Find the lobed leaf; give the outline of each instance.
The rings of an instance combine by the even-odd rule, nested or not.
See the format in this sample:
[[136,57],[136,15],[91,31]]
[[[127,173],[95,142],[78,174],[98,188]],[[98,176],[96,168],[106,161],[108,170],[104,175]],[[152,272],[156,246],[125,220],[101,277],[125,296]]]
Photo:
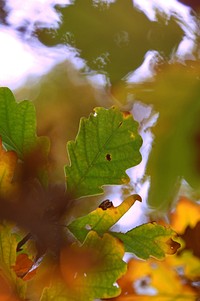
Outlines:
[[61,254],[60,264],[63,277],[70,291],[74,296],[78,296],[80,301],[85,300],[92,300],[98,298],[110,298],[120,294],[120,288],[114,284],[126,271],[126,264],[122,259],[124,255],[124,248],[120,241],[108,234],[104,234],[101,239],[95,231],[90,231],[87,236],[81,248],[76,246],[70,252],[64,250]]
[[15,151],[20,159],[23,159],[24,155],[32,150],[37,144],[41,146],[42,145],[47,150],[49,142],[48,142],[46,137],[42,137],[38,138],[36,135],[36,122],[35,109],[33,104],[29,101],[25,100],[19,103],[16,102],[14,96],[11,91],[7,88],[1,87],[0,90],[0,135],[7,150],[11,150]]
[[178,202],[175,209],[171,214],[170,219],[170,223],[173,229],[179,234],[183,234],[187,228],[188,226],[193,229],[194,229],[198,222],[200,222],[200,207],[199,203],[193,201],[185,197],[181,197]]
[[103,193],[102,185],[122,184],[130,180],[125,172],[125,170],[141,162],[141,155],[139,151],[142,141],[137,131],[138,125],[136,121],[134,121],[132,115],[120,113],[119,109],[113,107],[112,109],[96,108],[94,114],[91,114],[88,119],[82,118],[80,124],[79,132],[75,141],[71,141],[67,144],[71,165],[65,167],[65,172],[67,180],[67,184],[68,190],[72,192],[77,197],[82,197],[88,195],[93,195]]
[[90,230],[96,231],[99,235],[101,235],[108,231],[130,208],[135,202],[136,200],[141,201],[141,197],[140,196],[135,194],[130,196],[123,201],[118,207],[114,207],[113,205],[105,210],[101,209],[103,208],[98,208],[87,215],[76,219],[70,224],[69,223],[68,228],[74,235],[79,241],[83,242],[85,238]]
[[51,301],[55,300],[64,301],[92,301],[98,298],[109,298],[114,297],[120,294],[120,288],[115,283],[126,271],[126,264],[122,259],[124,255],[124,250],[123,246],[119,240],[107,234],[100,238],[97,233],[93,231],[90,231],[82,245],[75,244],[70,247],[62,248],[60,256],[60,271],[61,277],[57,279],[54,272],[54,281],[51,281],[49,287],[44,288],[40,301]]
[[175,239],[176,234],[172,229],[159,225],[155,223],[147,223],[149,224],[144,224],[133,229],[125,233],[110,232],[111,234],[118,238],[123,242],[125,247],[125,251],[133,253],[137,256],[142,259],[147,259],[150,257],[154,257],[158,259],[163,259],[166,254],[174,254],[180,246],[180,244],[172,239]]

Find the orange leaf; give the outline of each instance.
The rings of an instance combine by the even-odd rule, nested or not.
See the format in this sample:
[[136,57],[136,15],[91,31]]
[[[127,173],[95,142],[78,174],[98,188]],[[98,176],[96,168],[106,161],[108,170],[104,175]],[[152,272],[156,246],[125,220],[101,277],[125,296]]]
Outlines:
[[16,165],[17,161],[17,156],[15,152],[13,151],[5,151],[2,144],[2,140],[0,137],[0,194],[3,194],[4,196],[12,190],[14,186],[13,187],[12,181]]
[[189,226],[193,229],[200,220],[200,205],[190,200],[185,197],[181,197],[178,203],[174,212],[171,216],[171,227],[179,234],[183,234],[188,225]]
[[122,289],[122,293],[119,297],[113,300],[119,301],[138,300],[156,300],[162,300],[162,298],[165,297],[163,300],[177,300],[181,301],[186,300],[195,300],[196,296],[196,292],[188,285],[184,284],[181,278],[176,271],[171,265],[170,256],[163,261],[162,262],[153,260],[153,259],[145,261],[145,262],[134,259],[130,260],[128,264],[128,269],[126,275],[121,278],[118,283]]
[[30,280],[36,273],[36,269],[35,269],[30,272],[29,272],[34,264],[33,261],[28,258],[27,254],[19,254],[17,257],[15,266],[13,268],[17,276],[23,279],[24,280]]

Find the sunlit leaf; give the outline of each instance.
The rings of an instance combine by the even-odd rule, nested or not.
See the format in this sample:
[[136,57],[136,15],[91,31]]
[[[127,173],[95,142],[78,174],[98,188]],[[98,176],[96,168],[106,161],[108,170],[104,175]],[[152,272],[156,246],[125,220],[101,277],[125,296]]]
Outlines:
[[170,223],[173,229],[179,234],[183,234],[188,225],[189,226],[193,229],[200,220],[200,205],[196,202],[184,197],[182,197],[178,202],[175,209],[171,215],[170,219]]
[[70,225],[68,225],[69,230],[72,232],[79,241],[83,242],[83,241],[88,233],[88,231],[92,230],[96,231],[99,235],[101,235],[108,231],[130,208],[135,202],[136,200],[141,201],[141,199],[139,195],[134,195],[130,196],[121,203],[118,207],[114,207],[111,202],[111,207],[110,207],[105,210],[101,208],[98,208],[87,215],[86,216],[75,219]]
[[173,240],[176,235],[176,233],[168,227],[168,228],[162,226],[155,223],[147,223],[149,224],[144,224],[133,229],[125,233],[110,232],[115,236],[120,239],[124,243],[125,251],[133,253],[140,258],[144,259],[148,259],[150,257],[154,257],[158,259],[163,259],[166,254],[174,254],[180,246],[180,244]]
[[104,234],[102,238],[97,235],[94,231],[90,231],[80,249],[76,246],[70,251],[67,249],[62,252],[60,261],[61,271],[64,279],[71,292],[79,297],[79,300],[92,300],[98,298],[107,298],[116,296],[120,294],[120,288],[115,285],[115,283],[126,271],[126,263],[122,260],[124,253],[123,245],[119,241],[108,234]]
[[14,186],[12,182],[17,161],[17,156],[15,152],[13,151],[5,151],[2,145],[2,141],[0,137],[0,194],[6,196],[6,194],[9,195],[9,194],[13,189]]
[[200,234],[199,236],[200,230],[200,204],[189,199],[185,197],[180,197],[180,198],[176,206],[175,210],[171,213],[170,218],[172,228],[180,235],[184,242],[184,249],[192,250],[194,255],[198,257],[200,256]]
[[133,119],[132,114],[124,114],[119,111],[120,110],[114,107],[110,109],[96,108],[94,114],[91,114],[88,119],[84,118],[81,119],[79,132],[75,141],[70,141],[68,144],[68,150],[71,162],[71,165],[65,167],[65,171],[67,179],[67,184],[68,190],[72,192],[77,197],[99,194],[103,192],[102,186],[112,184],[122,184],[130,180],[125,170],[137,164],[141,161],[141,155],[138,149],[141,147],[142,141],[137,131],[138,124]]
[[13,150],[17,153],[19,158],[23,158],[24,154],[28,153],[38,144],[42,144],[44,148],[48,148],[48,143],[47,139],[43,137],[37,138],[36,133],[36,122],[35,109],[33,104],[29,101],[25,100],[19,103],[16,102],[14,96],[11,91],[7,88],[0,88],[0,135],[5,146],[7,150]]
[[173,300],[178,301],[185,301],[183,300],[195,301],[197,297],[195,290],[190,287],[187,283],[184,284],[181,278],[178,274],[176,270],[170,264],[167,260],[161,262],[153,260],[143,261],[133,259],[129,261],[127,273],[118,281],[119,284],[122,289],[122,293],[119,297],[113,300],[122,301],[126,301],[133,300],[137,301],[142,300],[148,301],[149,300],[156,301],[160,300],[169,301]]
[[184,275],[184,278],[193,281],[198,280],[200,276],[200,258],[199,258],[195,256],[194,255],[192,251],[184,250],[182,253],[177,256],[172,256],[169,258],[168,259],[168,263],[174,268],[178,270],[182,270],[182,274]]

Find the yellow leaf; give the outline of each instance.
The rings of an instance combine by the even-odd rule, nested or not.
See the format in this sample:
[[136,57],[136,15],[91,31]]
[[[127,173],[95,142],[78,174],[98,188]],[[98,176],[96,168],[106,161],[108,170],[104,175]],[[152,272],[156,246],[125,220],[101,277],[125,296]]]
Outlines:
[[139,300],[143,301],[150,300],[160,300],[169,301],[173,300],[182,301],[189,300],[193,301],[197,298],[195,291],[188,285],[183,283],[181,278],[168,260],[171,256],[162,262],[153,260],[149,260],[144,262],[134,259],[130,260],[128,264],[128,270],[125,276],[122,277],[118,283],[122,289],[122,293],[119,297],[114,300],[118,301]]
[[17,161],[17,156],[15,152],[13,151],[5,151],[3,148],[2,141],[0,138],[0,194],[4,196],[11,191],[14,187],[12,183],[12,181],[16,165]]
[[176,268],[182,269],[182,273],[184,273],[184,277],[192,281],[198,280],[200,277],[200,259],[197,257],[193,255],[192,251],[187,250],[182,252],[177,256],[172,256],[167,259],[168,262],[173,268],[178,269]]
[[187,226],[189,226],[193,229],[200,220],[200,205],[184,197],[182,197],[179,201],[174,212],[171,216],[171,227],[179,234],[183,234]]
[[126,198],[119,206],[115,207],[112,204],[109,200],[102,202],[98,208],[87,215],[76,219],[70,224],[68,226],[69,229],[79,241],[83,242],[86,236],[90,230],[96,231],[100,235],[106,232],[125,214],[131,207],[136,201],[142,201],[140,195],[135,194]]

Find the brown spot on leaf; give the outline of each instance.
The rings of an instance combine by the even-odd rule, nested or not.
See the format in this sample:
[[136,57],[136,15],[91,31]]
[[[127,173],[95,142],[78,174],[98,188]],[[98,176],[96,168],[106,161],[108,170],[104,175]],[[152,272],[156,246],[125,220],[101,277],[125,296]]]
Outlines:
[[107,161],[111,161],[112,159],[111,155],[110,154],[106,154],[106,159]]
[[169,248],[167,253],[171,255],[176,253],[177,251],[181,246],[178,242],[175,241],[170,238],[167,242],[166,240],[166,244],[170,247]]
[[122,113],[124,118],[127,118],[132,114],[128,111],[123,111]]
[[99,206],[99,208],[101,208],[103,210],[107,210],[109,208],[113,207],[113,203],[109,200],[107,199],[103,201]]

